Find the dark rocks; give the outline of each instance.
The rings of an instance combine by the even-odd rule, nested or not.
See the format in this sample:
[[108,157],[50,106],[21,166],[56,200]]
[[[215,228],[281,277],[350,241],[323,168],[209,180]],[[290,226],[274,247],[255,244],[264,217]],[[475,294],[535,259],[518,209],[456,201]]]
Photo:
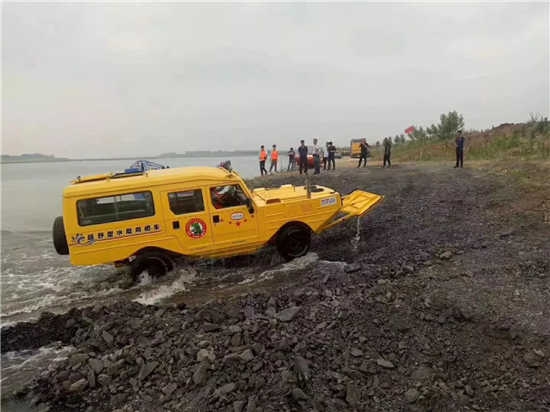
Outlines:
[[208,378],[208,366],[209,366],[207,362],[201,362],[197,367],[194,372],[192,377],[193,381],[196,385],[202,385],[205,383]]
[[221,397],[226,395],[232,392],[236,389],[237,385],[235,383],[231,382],[226,384],[222,386],[217,389],[216,390],[214,394],[215,397]]
[[451,251],[445,251],[441,253],[440,253],[438,257],[442,260],[447,260],[451,259],[451,258],[453,254]]
[[282,322],[289,322],[293,320],[300,310],[300,306],[296,306],[294,307],[290,307],[283,310],[277,313],[276,316],[277,319]]
[[430,367],[426,366],[420,366],[412,373],[411,378],[416,381],[421,382],[428,381],[432,379],[434,374],[432,369]]
[[77,393],[82,391],[86,388],[88,384],[88,380],[84,378],[81,379],[71,384],[68,390],[70,391],[68,392],[75,392]]
[[357,406],[360,402],[361,398],[361,393],[359,388],[356,384],[352,382],[348,382],[346,386],[346,401],[349,405],[353,407]]
[[108,386],[111,382],[112,380],[110,376],[105,374],[99,374],[97,377],[97,381],[100,385],[104,386]]
[[382,358],[378,358],[376,362],[378,366],[380,366],[387,369],[391,369],[395,368],[394,364],[391,362]]
[[349,264],[346,264],[344,267],[344,272],[347,273],[353,273],[361,270],[362,268],[361,264],[359,263],[353,263]]
[[205,349],[200,349],[197,353],[196,359],[198,360],[196,361],[202,362],[203,360],[207,360],[213,362],[215,359],[215,355],[212,351]]
[[523,358],[527,365],[532,368],[537,368],[541,366],[543,364],[544,360],[544,354],[542,351],[538,350],[529,350],[523,357]]
[[296,356],[295,363],[296,368],[296,372],[300,380],[306,381],[310,380],[311,374],[309,366],[309,362],[307,360],[300,356]]
[[420,394],[418,390],[414,388],[410,388],[412,389],[407,390],[405,394],[405,398],[408,403],[415,403],[418,398]]
[[154,361],[143,364],[139,371],[138,378],[139,380],[143,380],[153,372],[159,364],[158,362]]
[[103,363],[100,359],[90,358],[88,362],[90,366],[96,374],[99,374],[103,369]]
[[246,363],[249,362],[254,359],[254,355],[250,349],[247,349],[240,354],[240,359],[244,362]]
[[93,369],[89,368],[88,369],[87,379],[88,381],[88,386],[91,388],[95,388],[96,384],[95,374]]
[[169,384],[163,388],[162,387],[162,391],[168,399],[177,388],[179,386],[175,383],[171,383]]
[[112,345],[114,339],[112,335],[108,332],[107,331],[103,331],[102,333],[102,337],[103,339],[108,345]]
[[291,393],[293,398],[297,401],[301,401],[309,399],[308,398],[308,396],[304,393],[302,389],[298,388],[293,388]]
[[238,400],[233,403],[233,412],[242,412],[247,403],[246,401],[242,400]]
[[354,357],[359,357],[363,356],[363,351],[357,348],[353,348],[350,350],[350,354]]

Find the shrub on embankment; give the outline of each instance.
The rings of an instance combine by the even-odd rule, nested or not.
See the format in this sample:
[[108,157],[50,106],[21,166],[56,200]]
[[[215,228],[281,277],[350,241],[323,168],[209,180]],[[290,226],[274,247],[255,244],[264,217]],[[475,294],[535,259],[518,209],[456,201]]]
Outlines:
[[[550,121],[540,116],[532,116],[530,121],[523,123],[505,123],[487,130],[481,131],[472,130],[464,132],[465,142],[464,157],[469,160],[487,160],[520,159],[531,160],[550,159]],[[455,152],[455,145],[454,138],[447,139],[429,138],[403,141],[399,138],[394,140],[392,151],[392,161],[429,161],[454,160]],[[380,145],[372,149],[372,156],[374,160],[382,160],[384,147]]]

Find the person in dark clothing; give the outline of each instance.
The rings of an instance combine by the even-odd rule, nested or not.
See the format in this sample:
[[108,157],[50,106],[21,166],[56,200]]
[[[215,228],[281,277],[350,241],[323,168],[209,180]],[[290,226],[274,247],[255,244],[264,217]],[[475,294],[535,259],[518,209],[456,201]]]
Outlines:
[[332,169],[335,170],[335,159],[336,149],[335,145],[331,142],[329,142],[328,147],[328,165],[327,169],[330,170],[332,164]]
[[292,146],[288,152],[288,156],[289,160],[288,164],[287,171],[293,171],[295,168],[295,163],[296,161],[295,156],[295,152],[293,148]]
[[456,138],[455,140],[456,150],[456,163],[455,168],[459,168],[458,167],[462,168],[463,166],[463,162],[464,142],[464,138],[462,134],[462,130],[458,130]]
[[383,142],[384,146],[384,154],[383,167],[386,167],[386,162],[388,165],[388,167],[391,167],[391,159],[390,161],[391,153],[391,147],[392,145],[391,138],[386,137]]
[[360,153],[359,163],[357,167],[361,167],[361,164],[364,159],[364,163],[363,167],[366,167],[367,163],[367,158],[369,151],[369,146],[366,141],[366,139],[363,139],[360,145],[361,155]]
[[301,175],[303,170],[307,175],[308,165],[308,149],[306,145],[305,144],[304,140],[300,140],[300,145],[298,149],[299,155],[299,170]]

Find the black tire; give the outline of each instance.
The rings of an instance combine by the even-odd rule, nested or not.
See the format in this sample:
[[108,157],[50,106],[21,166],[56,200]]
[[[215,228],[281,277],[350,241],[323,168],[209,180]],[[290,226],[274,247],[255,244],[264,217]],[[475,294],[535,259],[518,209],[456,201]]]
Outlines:
[[145,252],[137,257],[131,264],[132,270],[132,275],[137,278],[143,271],[147,270],[147,271],[151,277],[156,278],[166,275],[170,271],[174,269],[174,264],[169,256],[161,252],[153,251]]
[[61,255],[69,255],[69,248],[67,242],[64,226],[63,217],[59,216],[54,219],[52,233],[54,246],[57,253]]
[[309,250],[311,241],[311,233],[310,229],[301,225],[294,224],[284,227],[277,236],[276,243],[277,249],[279,253],[285,260],[289,261],[295,258],[306,255]]

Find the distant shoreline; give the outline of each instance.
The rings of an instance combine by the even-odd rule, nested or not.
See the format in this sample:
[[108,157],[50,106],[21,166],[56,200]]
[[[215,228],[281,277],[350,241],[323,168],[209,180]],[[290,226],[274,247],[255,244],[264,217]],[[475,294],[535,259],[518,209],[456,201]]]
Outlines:
[[97,158],[56,158],[48,157],[26,158],[18,156],[10,156],[10,159],[1,159],[0,164],[31,163],[54,163],[80,161],[98,161],[121,160],[136,161],[134,160],[145,159],[149,160],[154,159],[165,159],[188,158],[215,158],[233,156],[251,156],[256,154],[256,152],[238,151],[233,152],[200,152],[184,154],[169,154],[157,156],[129,157]]

